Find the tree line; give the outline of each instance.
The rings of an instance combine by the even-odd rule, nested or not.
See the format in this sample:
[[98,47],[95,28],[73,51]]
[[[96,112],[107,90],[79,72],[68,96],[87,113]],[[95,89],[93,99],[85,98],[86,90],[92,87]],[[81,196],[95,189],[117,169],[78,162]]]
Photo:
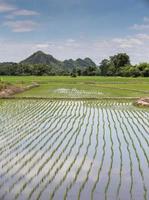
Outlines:
[[57,75],[70,76],[74,77],[79,76],[113,76],[134,77],[138,77],[140,76],[145,77],[149,77],[149,63],[141,63],[137,65],[133,65],[131,64],[129,56],[125,53],[118,53],[117,55],[111,56],[107,59],[103,59],[99,65],[98,66],[89,60],[89,58],[82,60],[81,59],[74,62],[73,60],[68,60],[60,63],[60,62],[45,64],[39,63],[41,64],[23,63],[0,63],[0,75],[12,75],[16,76],[23,75],[35,75],[40,76],[47,75],[52,76]]

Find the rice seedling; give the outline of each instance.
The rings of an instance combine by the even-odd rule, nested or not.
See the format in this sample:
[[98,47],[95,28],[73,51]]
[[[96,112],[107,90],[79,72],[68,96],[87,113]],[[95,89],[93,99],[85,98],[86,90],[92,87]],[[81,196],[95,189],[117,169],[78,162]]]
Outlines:
[[149,149],[149,113],[147,109],[134,107],[130,101],[118,101],[117,100],[99,100],[91,101],[55,100],[51,101],[47,100],[1,100],[0,111],[0,199],[10,199],[14,200],[29,199],[35,199],[40,200],[49,199],[53,200],[62,199],[66,200],[75,199],[97,200],[100,194],[101,199],[120,199],[124,199],[147,200],[149,197],[149,185],[148,181],[149,177],[149,159],[148,155]]

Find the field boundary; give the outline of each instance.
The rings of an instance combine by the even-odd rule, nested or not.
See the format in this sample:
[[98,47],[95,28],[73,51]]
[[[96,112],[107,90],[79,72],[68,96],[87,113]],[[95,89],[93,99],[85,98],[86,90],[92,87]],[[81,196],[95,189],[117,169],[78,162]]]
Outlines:
[[11,96],[7,97],[0,97],[0,99],[7,99],[11,100],[15,99],[18,100],[16,99],[20,100],[18,99],[23,100],[21,99],[26,100],[24,99],[29,100],[72,100],[76,101],[79,100],[77,101],[84,100],[136,100],[140,98],[141,97],[96,97],[98,98],[93,97],[83,98],[77,98],[61,97],[55,98],[57,97],[20,97]]

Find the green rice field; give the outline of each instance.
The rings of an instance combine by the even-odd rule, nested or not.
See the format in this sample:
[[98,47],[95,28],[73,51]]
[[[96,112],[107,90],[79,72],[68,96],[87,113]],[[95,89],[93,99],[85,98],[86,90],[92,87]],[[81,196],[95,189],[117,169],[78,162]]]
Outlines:
[[1,76],[1,81],[21,86],[25,86],[30,84],[34,82],[39,83],[40,87],[32,89],[22,93],[15,95],[18,97],[37,97],[60,98],[95,98],[112,97],[110,98],[117,97],[140,97],[149,96],[149,78],[133,78],[111,77],[78,77],[76,78],[60,76],[56,76],[52,77],[48,76],[19,76],[21,77],[13,76]]

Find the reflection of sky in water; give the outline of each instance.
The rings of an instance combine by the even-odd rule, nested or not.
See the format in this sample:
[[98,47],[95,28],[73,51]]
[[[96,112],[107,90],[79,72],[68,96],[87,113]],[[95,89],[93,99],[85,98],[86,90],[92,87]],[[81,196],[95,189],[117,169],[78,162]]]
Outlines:
[[[4,195],[5,199],[12,199],[18,194],[18,199],[27,199],[30,193],[33,192],[31,199],[36,199],[41,191],[41,199],[46,199],[54,191],[54,199],[61,199],[68,189],[67,199],[75,200],[80,192],[81,199],[91,199],[92,191],[94,199],[105,199],[106,196],[109,199],[116,199],[118,194],[121,200],[130,199],[144,199],[145,189],[147,190],[146,198],[149,194],[148,187],[149,173],[147,156],[149,151],[148,144],[149,135],[147,131],[148,129],[148,119],[149,115],[148,111],[134,108],[129,102],[126,107],[124,103],[113,103],[100,102],[95,107],[96,102],[50,102],[22,101],[17,105],[16,100],[11,103],[6,101],[0,108],[0,119],[2,120],[0,130],[0,153],[0,198]],[[34,192],[32,188],[37,188]],[[7,109],[8,106],[10,114]]]

